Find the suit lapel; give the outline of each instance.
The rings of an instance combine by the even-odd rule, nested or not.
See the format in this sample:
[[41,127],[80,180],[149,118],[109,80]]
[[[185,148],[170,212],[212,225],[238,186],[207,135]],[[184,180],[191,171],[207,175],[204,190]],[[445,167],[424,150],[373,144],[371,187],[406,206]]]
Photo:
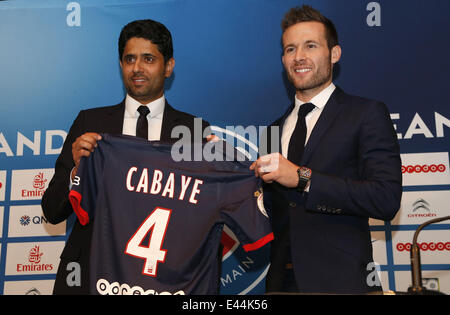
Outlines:
[[344,93],[340,88],[336,87],[335,91],[334,91],[323,110],[309,138],[302,157],[301,165],[307,165],[308,162],[327,130],[331,125],[340,111],[341,109],[341,104],[340,100]]
[[171,141],[171,133],[173,128],[182,124],[180,117],[181,116],[177,114],[177,110],[176,110],[166,101],[164,110],[162,123],[160,140],[165,142],[170,141]]
[[107,113],[108,117],[108,118],[103,121],[106,123],[106,128],[105,132],[113,134],[122,134],[124,117],[125,109],[125,100],[123,100],[120,104],[113,106],[110,107]]

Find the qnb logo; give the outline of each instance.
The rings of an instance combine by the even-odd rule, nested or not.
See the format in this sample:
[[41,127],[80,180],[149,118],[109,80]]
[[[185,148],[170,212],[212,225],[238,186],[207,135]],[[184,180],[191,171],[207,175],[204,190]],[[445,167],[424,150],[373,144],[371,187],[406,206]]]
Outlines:
[[27,215],[22,215],[24,216],[20,217],[19,222],[22,226],[28,226],[31,222],[34,224],[43,224],[48,223],[48,220],[43,216],[34,216],[32,219],[31,217]]
[[427,173],[432,172],[430,173],[435,173],[437,172],[442,173],[446,171],[446,167],[443,163],[438,165],[434,164],[428,165],[429,164],[425,164],[423,165],[412,165],[402,166],[402,173]]
[[25,215],[21,217],[19,221],[22,226],[26,226],[30,224],[31,220],[31,218],[27,215]]
[[[428,242],[424,242],[420,243],[417,243],[421,251],[450,251],[450,242],[440,242],[436,243],[432,242],[426,243]],[[405,251],[411,251],[412,244],[410,243],[398,243],[396,247],[398,251],[402,252]]]

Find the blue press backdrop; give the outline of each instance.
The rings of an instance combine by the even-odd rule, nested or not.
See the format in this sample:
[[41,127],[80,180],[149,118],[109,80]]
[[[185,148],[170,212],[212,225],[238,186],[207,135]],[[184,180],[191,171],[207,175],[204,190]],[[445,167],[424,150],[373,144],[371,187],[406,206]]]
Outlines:
[[[17,205],[37,205],[39,201],[16,201],[10,199],[12,170],[53,168],[63,137],[54,135],[49,149],[47,131],[68,131],[79,110],[119,103],[125,96],[118,59],[117,42],[121,28],[131,20],[151,18],[164,23],[173,35],[176,64],[174,74],[168,81],[166,97],[175,108],[200,116],[217,126],[265,126],[281,115],[292,102],[293,92],[285,78],[281,61],[281,19],[289,8],[303,4],[312,5],[334,21],[339,33],[343,54],[337,70],[335,83],[349,93],[385,101],[398,131],[402,153],[447,152],[447,173],[450,142],[449,75],[450,26],[448,15],[450,4],[449,0],[400,0],[394,1],[344,0],[238,0],[82,0],[74,1],[55,0],[27,1],[0,1],[0,171],[6,171],[3,181],[4,196],[0,201],[3,218],[0,264],[0,293],[4,293],[3,282],[48,279],[54,278],[53,274],[21,276],[9,275],[6,269],[9,243],[64,240],[66,236],[17,237],[9,237],[10,207]],[[266,248],[254,256],[241,257],[238,252],[224,262],[222,293],[263,293],[264,289],[262,278],[266,264],[242,264],[243,260],[265,260],[268,252]],[[387,222],[373,230],[386,232],[386,262],[380,269],[387,274],[388,289],[398,289],[394,273],[399,270],[409,270],[407,265],[394,264],[391,230],[414,230],[418,225],[394,226]],[[445,191],[450,189],[450,181],[443,184],[405,187],[405,191]],[[449,262],[428,266],[449,273]],[[36,147],[17,145],[20,137],[30,139]],[[448,225],[440,225],[445,240],[449,241]],[[37,131],[41,139],[34,138]]]

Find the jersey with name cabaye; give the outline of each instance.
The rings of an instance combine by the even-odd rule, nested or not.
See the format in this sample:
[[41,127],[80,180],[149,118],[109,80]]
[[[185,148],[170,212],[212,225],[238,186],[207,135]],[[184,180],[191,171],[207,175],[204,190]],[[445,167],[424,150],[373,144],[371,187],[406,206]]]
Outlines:
[[[93,294],[218,294],[220,258],[219,251],[222,230],[225,223],[234,233],[247,251],[255,250],[265,245],[273,239],[269,221],[262,207],[261,182],[249,168],[250,162],[228,161],[173,161],[171,153],[171,145],[125,136],[102,135],[102,139],[90,157],[82,159],[69,196],[75,212],[81,224],[94,224],[91,247],[90,288]],[[193,144],[186,149],[194,149]],[[200,149],[206,144],[200,144]]]

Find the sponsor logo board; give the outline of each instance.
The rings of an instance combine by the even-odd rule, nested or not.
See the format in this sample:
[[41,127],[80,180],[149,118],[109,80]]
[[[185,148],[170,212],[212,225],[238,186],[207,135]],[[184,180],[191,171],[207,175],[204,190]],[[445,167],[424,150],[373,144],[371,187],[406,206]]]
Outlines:
[[450,191],[416,191],[412,192],[403,192],[402,198],[401,207],[395,218],[390,222],[395,225],[421,224],[432,219],[448,215],[448,200],[450,200]]
[[[450,260],[450,230],[422,230],[418,238],[418,244],[421,250],[421,264],[448,264]],[[392,240],[394,264],[401,264],[410,265],[410,252],[415,231],[394,231],[392,234]]]
[[434,153],[417,153],[401,154],[403,181],[403,186],[441,185],[446,185],[450,184],[449,160],[449,156],[448,152],[436,152]]
[[55,274],[59,263],[59,257],[64,247],[65,242],[28,242],[26,243],[9,243],[7,246],[7,252],[5,272],[6,275],[22,275],[45,274]]
[[31,281],[6,281],[4,285],[4,295],[51,295],[53,291],[54,280],[33,280]]
[[66,220],[56,225],[50,224],[44,216],[40,205],[29,205],[25,206],[10,206],[9,225],[9,231],[8,233],[9,237],[17,237],[40,236],[52,236],[65,235],[66,229]]
[[40,200],[42,197],[54,173],[54,169],[31,169],[27,170],[12,170],[11,189],[11,201],[24,200]]

